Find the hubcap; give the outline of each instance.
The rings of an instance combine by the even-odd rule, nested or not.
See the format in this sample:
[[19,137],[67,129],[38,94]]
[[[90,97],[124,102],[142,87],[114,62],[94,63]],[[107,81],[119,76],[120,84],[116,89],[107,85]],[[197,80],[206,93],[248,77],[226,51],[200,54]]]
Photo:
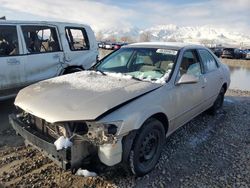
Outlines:
[[154,157],[157,150],[157,147],[159,143],[159,136],[157,132],[156,131],[152,131],[154,132],[149,133],[144,139],[141,145],[140,150],[140,156],[139,160],[142,164],[146,164],[150,162]]

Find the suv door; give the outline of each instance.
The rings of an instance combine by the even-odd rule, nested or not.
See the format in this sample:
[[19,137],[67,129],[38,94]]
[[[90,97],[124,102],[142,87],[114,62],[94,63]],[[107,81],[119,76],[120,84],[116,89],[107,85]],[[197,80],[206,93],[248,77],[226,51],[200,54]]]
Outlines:
[[216,60],[213,56],[208,50],[204,49],[199,49],[198,51],[204,67],[204,73],[205,83],[204,87],[205,92],[204,95],[206,103],[206,106],[211,105],[212,105],[218,95],[223,83],[223,77],[221,72],[219,68],[219,65]]
[[24,69],[25,57],[21,55],[21,43],[19,35],[18,37],[17,26],[15,25],[0,25],[0,99],[6,97],[10,95],[12,95],[18,91],[18,88],[22,87],[24,84]]
[[[173,118],[174,120],[175,129],[188,121],[201,112],[203,100],[204,88],[203,90],[204,82],[204,78],[202,73],[202,69],[197,52],[196,50],[186,50],[183,54],[182,60],[180,65],[178,69],[178,74],[175,81],[175,86],[172,91],[171,94],[171,98],[174,99],[173,102],[175,107],[174,110],[175,117]],[[186,74],[192,75],[198,79],[198,83],[180,84],[179,86],[178,82],[182,75],[183,75]]]
[[21,25],[23,36],[25,43],[25,48],[27,55],[27,60],[25,64],[26,81],[30,84],[31,83],[42,80],[54,77],[58,75],[60,71],[62,66],[63,56],[64,55],[60,44],[57,28],[53,26],[47,25]]

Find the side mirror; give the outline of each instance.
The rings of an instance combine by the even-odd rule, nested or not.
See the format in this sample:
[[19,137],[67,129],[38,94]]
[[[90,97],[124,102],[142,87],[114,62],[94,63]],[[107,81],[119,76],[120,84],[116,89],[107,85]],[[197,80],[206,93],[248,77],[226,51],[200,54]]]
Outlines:
[[197,83],[199,81],[198,78],[192,75],[188,74],[183,74],[177,83],[177,85],[186,84],[190,84]]

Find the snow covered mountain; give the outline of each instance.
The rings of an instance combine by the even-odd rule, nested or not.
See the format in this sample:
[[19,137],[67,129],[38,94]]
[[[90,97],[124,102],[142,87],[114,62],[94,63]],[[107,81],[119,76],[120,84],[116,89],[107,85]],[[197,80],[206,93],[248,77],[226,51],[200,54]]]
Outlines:
[[103,31],[101,32],[106,40],[111,36],[119,40],[122,37],[129,37],[136,41],[138,41],[140,37],[143,33],[149,35],[150,41],[177,41],[194,43],[198,43],[210,45],[218,45],[245,46],[250,46],[250,35],[246,35],[239,33],[235,32],[231,32],[225,29],[217,28],[210,26],[195,26],[197,27],[179,26],[171,24],[167,25],[159,25],[141,30],[138,28],[133,27],[127,28],[115,28]]

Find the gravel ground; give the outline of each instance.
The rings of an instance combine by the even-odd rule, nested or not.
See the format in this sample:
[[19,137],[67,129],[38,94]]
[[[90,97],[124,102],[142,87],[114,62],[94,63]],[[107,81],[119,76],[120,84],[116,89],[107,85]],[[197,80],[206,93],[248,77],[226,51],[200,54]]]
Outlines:
[[[1,142],[3,137],[9,142],[5,144],[0,145],[0,184],[7,187],[233,187],[250,187],[250,92],[245,92],[233,90],[229,90],[226,94],[224,106],[214,117],[204,113],[182,127],[169,137],[163,150],[161,158],[154,171],[143,177],[137,178],[132,175],[125,172],[119,167],[109,169],[98,176],[86,178],[73,175],[69,172],[63,171],[45,156],[36,150],[30,147],[26,147],[22,145],[22,139],[15,135],[14,131],[7,127],[0,129],[0,134]],[[7,106],[10,113],[12,108],[11,101],[1,104],[1,106]]]

